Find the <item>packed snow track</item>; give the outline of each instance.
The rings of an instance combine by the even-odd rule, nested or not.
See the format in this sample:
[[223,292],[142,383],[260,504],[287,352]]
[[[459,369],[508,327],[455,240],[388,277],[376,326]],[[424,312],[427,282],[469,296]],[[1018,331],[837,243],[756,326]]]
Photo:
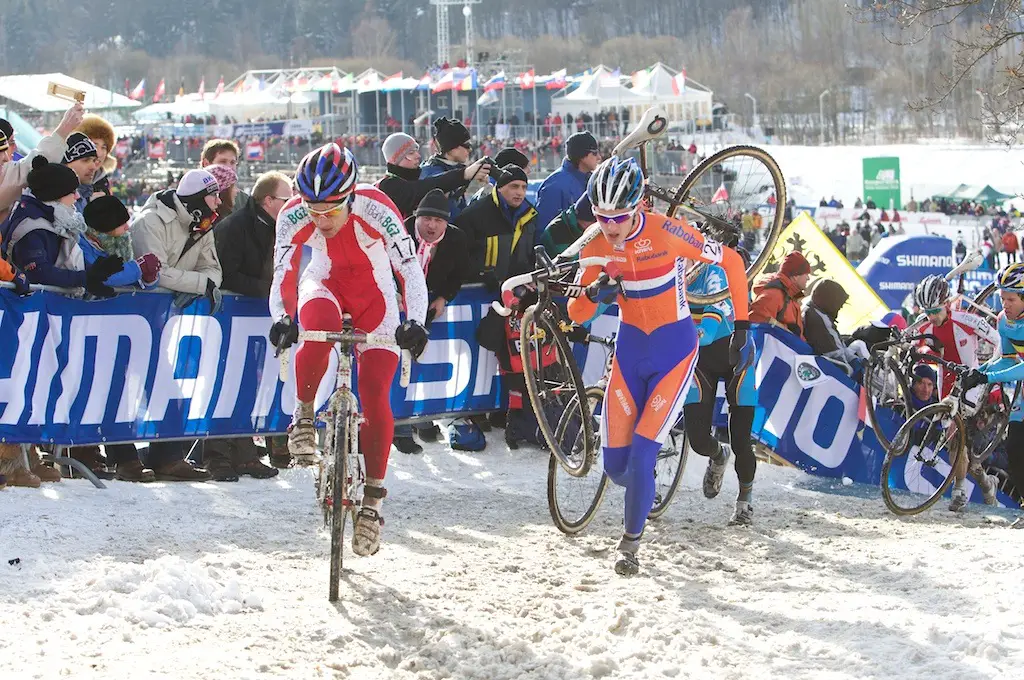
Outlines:
[[755,491],[755,527],[727,527],[737,482],[731,470],[721,496],[710,502],[699,492],[704,461],[692,455],[684,483],[667,515],[648,528],[640,554],[641,574],[629,580],[613,574],[614,548],[621,525],[622,492],[611,491],[594,523],[576,539],[560,535],[548,517],[545,490],[546,459],[539,450],[499,451],[493,434],[491,450],[467,456],[430,444],[423,456],[392,455],[383,550],[373,558],[356,558],[347,550],[339,606],[327,603],[328,536],[320,530],[309,470],[288,470],[274,480],[219,484],[110,484],[102,492],[81,481],[0,492],[0,678],[18,678],[463,678],[486,680],[594,678],[904,678],[976,680],[1009,677],[1024,668],[1024,616],[1020,596],[1024,532],[1007,529],[1011,514],[973,506],[965,517],[953,517],[942,507],[903,521],[887,514],[876,490],[845,487],[789,469],[760,465]]

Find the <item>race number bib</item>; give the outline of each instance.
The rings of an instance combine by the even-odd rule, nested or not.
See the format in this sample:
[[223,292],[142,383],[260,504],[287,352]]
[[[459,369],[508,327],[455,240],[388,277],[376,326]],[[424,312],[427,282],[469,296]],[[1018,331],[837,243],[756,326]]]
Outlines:
[[702,250],[702,257],[707,260],[716,264],[721,262],[723,254],[723,246],[718,242],[705,238]]

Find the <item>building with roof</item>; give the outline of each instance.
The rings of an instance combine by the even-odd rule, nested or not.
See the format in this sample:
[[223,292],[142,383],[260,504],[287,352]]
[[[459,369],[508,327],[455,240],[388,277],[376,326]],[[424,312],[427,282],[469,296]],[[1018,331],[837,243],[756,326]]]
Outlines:
[[85,106],[87,110],[103,115],[114,120],[127,117],[131,110],[138,108],[142,104],[125,96],[60,73],[48,73],[46,74],[12,75],[0,77],[0,104],[30,119],[42,117],[48,126],[51,118],[57,118],[65,112],[71,104],[68,100],[47,94],[48,84],[53,82],[85,92]]

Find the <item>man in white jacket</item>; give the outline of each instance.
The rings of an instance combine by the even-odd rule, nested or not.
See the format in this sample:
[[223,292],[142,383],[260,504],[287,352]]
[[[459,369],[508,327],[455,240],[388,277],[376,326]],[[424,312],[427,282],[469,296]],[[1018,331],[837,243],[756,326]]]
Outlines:
[[[218,183],[212,174],[204,170],[191,170],[183,176],[176,190],[165,190],[152,195],[146,203],[131,229],[133,249],[137,253],[153,252],[161,261],[160,288],[176,293],[175,305],[183,308],[203,295],[210,300],[212,314],[219,308],[222,273],[211,228],[217,216],[216,211],[220,204]],[[146,462],[160,481],[208,481],[213,476],[205,469],[192,467],[184,458],[197,442],[151,442]]]
[[0,220],[5,219],[13,205],[27,186],[28,174],[32,168],[32,162],[35,157],[41,155],[52,163],[60,163],[67,149],[66,139],[81,122],[84,116],[84,106],[77,102],[65,114],[60,124],[51,135],[43,137],[36,148],[24,158],[14,161],[10,160],[14,150],[11,144],[0,144],[9,148],[0,150]]

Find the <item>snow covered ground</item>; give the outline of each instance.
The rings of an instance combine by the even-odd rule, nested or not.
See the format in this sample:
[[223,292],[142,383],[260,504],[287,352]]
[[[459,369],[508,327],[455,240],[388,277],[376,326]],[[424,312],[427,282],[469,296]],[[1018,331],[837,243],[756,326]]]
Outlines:
[[[828,201],[833,195],[851,209],[857,197],[863,198],[863,159],[867,157],[893,156],[900,157],[901,197],[905,204],[913,196],[920,200],[935,194],[950,191],[962,183],[977,185],[991,184],[995,188],[1006,193],[1022,192],[1021,180],[1024,176],[1024,149],[1017,147],[1011,149],[1001,146],[960,145],[949,143],[931,144],[872,146],[789,146],[771,145],[765,147],[778,162],[791,190],[791,196],[800,204],[817,205],[822,196]],[[1015,205],[1024,209],[1024,200],[1017,199]]]
[[704,461],[692,460],[676,502],[646,533],[639,577],[624,580],[612,572],[615,539],[620,529],[621,493],[609,493],[598,519],[577,539],[558,534],[548,517],[545,493],[546,459],[537,449],[460,455],[435,444],[421,457],[394,454],[386,510],[385,546],[375,558],[345,557],[349,570],[337,608],[326,601],[328,537],[319,530],[309,471],[288,470],[275,480],[222,484],[132,485],[113,482],[102,492],[79,480],[49,486],[43,491],[0,491],[0,674],[1,678],[470,678],[484,680],[532,678],[911,678],[976,680],[1017,676],[1024,665],[1024,622],[1020,581],[1024,560],[1024,532],[1006,529],[1010,515],[976,507],[960,519],[939,508],[903,521],[886,514],[877,492],[807,476],[796,470],[761,466],[756,491],[756,526],[752,529],[726,527],[737,483],[731,475],[720,498],[707,502],[698,489]]

